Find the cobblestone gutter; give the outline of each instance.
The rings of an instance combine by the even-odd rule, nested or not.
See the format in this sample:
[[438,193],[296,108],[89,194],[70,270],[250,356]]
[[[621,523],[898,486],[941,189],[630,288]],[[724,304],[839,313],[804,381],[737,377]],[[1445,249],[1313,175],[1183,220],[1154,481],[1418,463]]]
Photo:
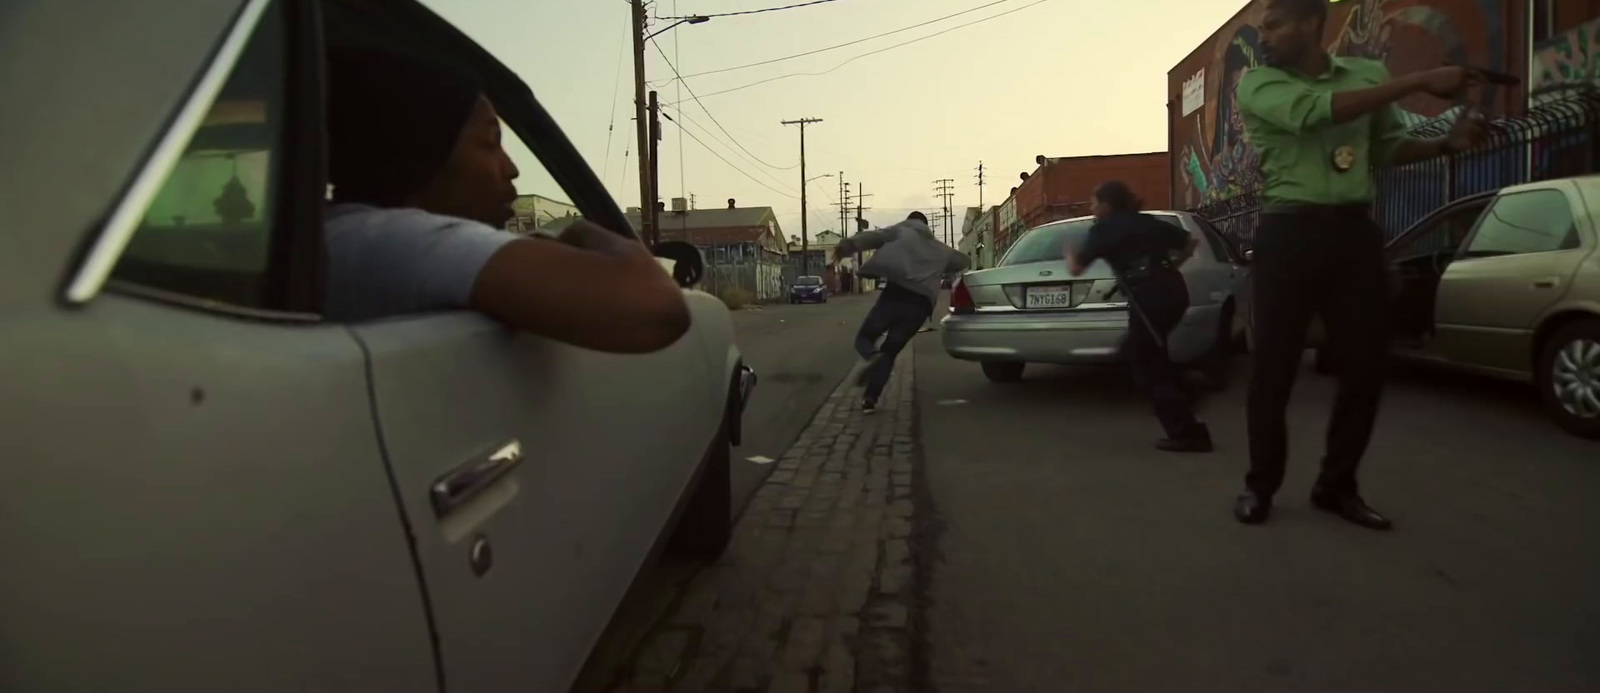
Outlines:
[[859,410],[860,389],[849,382],[839,385],[751,501],[737,525],[732,543],[719,561],[700,570],[679,593],[675,606],[639,646],[612,690],[643,691],[751,691],[777,693],[926,690],[925,641],[918,637],[927,572],[932,556],[914,545],[932,546],[932,530],[916,532],[916,497],[926,495],[915,479],[916,450],[912,350],[904,350],[897,361],[894,374],[876,413],[865,415]]

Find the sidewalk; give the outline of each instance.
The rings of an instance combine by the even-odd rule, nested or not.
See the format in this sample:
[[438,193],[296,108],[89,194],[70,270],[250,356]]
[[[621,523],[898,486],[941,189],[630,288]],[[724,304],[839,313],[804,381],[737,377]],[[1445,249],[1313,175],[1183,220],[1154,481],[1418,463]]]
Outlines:
[[733,541],[718,562],[704,567],[682,586],[674,605],[630,657],[611,689],[630,691],[768,691],[772,693],[912,690],[917,623],[915,606],[919,593],[913,561],[926,559],[913,543],[916,444],[912,380],[913,349],[903,351],[877,412],[865,416],[859,409],[860,388],[846,381],[835,390],[754,497],[737,524]]

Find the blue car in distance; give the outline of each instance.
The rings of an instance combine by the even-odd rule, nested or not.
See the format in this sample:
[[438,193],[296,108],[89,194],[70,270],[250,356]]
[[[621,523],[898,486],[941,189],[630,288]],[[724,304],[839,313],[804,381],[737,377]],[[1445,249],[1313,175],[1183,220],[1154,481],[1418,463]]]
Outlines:
[[799,276],[791,287],[789,298],[791,304],[811,302],[826,303],[828,299],[828,293],[821,276]]

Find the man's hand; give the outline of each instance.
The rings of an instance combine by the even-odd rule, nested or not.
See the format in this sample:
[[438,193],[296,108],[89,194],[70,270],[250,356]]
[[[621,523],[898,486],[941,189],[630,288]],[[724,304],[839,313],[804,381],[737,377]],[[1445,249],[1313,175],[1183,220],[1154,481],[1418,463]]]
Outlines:
[[1069,274],[1074,277],[1081,276],[1087,268],[1078,259],[1078,249],[1070,240],[1062,244],[1063,257],[1068,268]]
[[1463,93],[1471,87],[1482,85],[1485,81],[1483,73],[1474,69],[1457,66],[1447,66],[1424,71],[1409,75],[1417,88],[1439,98],[1452,99]]
[[1459,152],[1469,150],[1482,143],[1488,137],[1488,132],[1484,117],[1479,112],[1468,110],[1460,115],[1453,124],[1451,129],[1446,138],[1446,143],[1450,150]]

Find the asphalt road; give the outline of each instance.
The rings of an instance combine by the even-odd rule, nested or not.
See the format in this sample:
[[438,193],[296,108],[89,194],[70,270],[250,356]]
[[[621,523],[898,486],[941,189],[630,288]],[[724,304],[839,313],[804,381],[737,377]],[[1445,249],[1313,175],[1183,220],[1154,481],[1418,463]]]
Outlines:
[[733,313],[736,341],[748,365],[755,369],[759,379],[754,398],[744,414],[744,442],[734,450],[733,488],[735,507],[741,507],[771,471],[770,461],[779,457],[791,445],[817,409],[857,360],[850,341],[877,294],[835,296],[826,304],[776,305]]
[[1238,525],[1228,513],[1246,465],[1242,359],[1234,387],[1202,404],[1221,449],[1212,455],[1176,456],[1150,448],[1159,431],[1146,403],[1120,373],[1031,366],[1024,382],[1005,386],[987,383],[976,365],[948,359],[933,333],[915,342],[921,441],[938,530],[928,618],[931,678],[939,691],[1386,691],[1595,690],[1600,683],[1600,445],[1566,436],[1543,418],[1532,393],[1523,387],[1406,367],[1396,369],[1362,477],[1364,495],[1397,522],[1394,533],[1373,533],[1314,511],[1307,502],[1333,391],[1333,381],[1304,369],[1290,413],[1293,459],[1273,522],[1257,528]]

